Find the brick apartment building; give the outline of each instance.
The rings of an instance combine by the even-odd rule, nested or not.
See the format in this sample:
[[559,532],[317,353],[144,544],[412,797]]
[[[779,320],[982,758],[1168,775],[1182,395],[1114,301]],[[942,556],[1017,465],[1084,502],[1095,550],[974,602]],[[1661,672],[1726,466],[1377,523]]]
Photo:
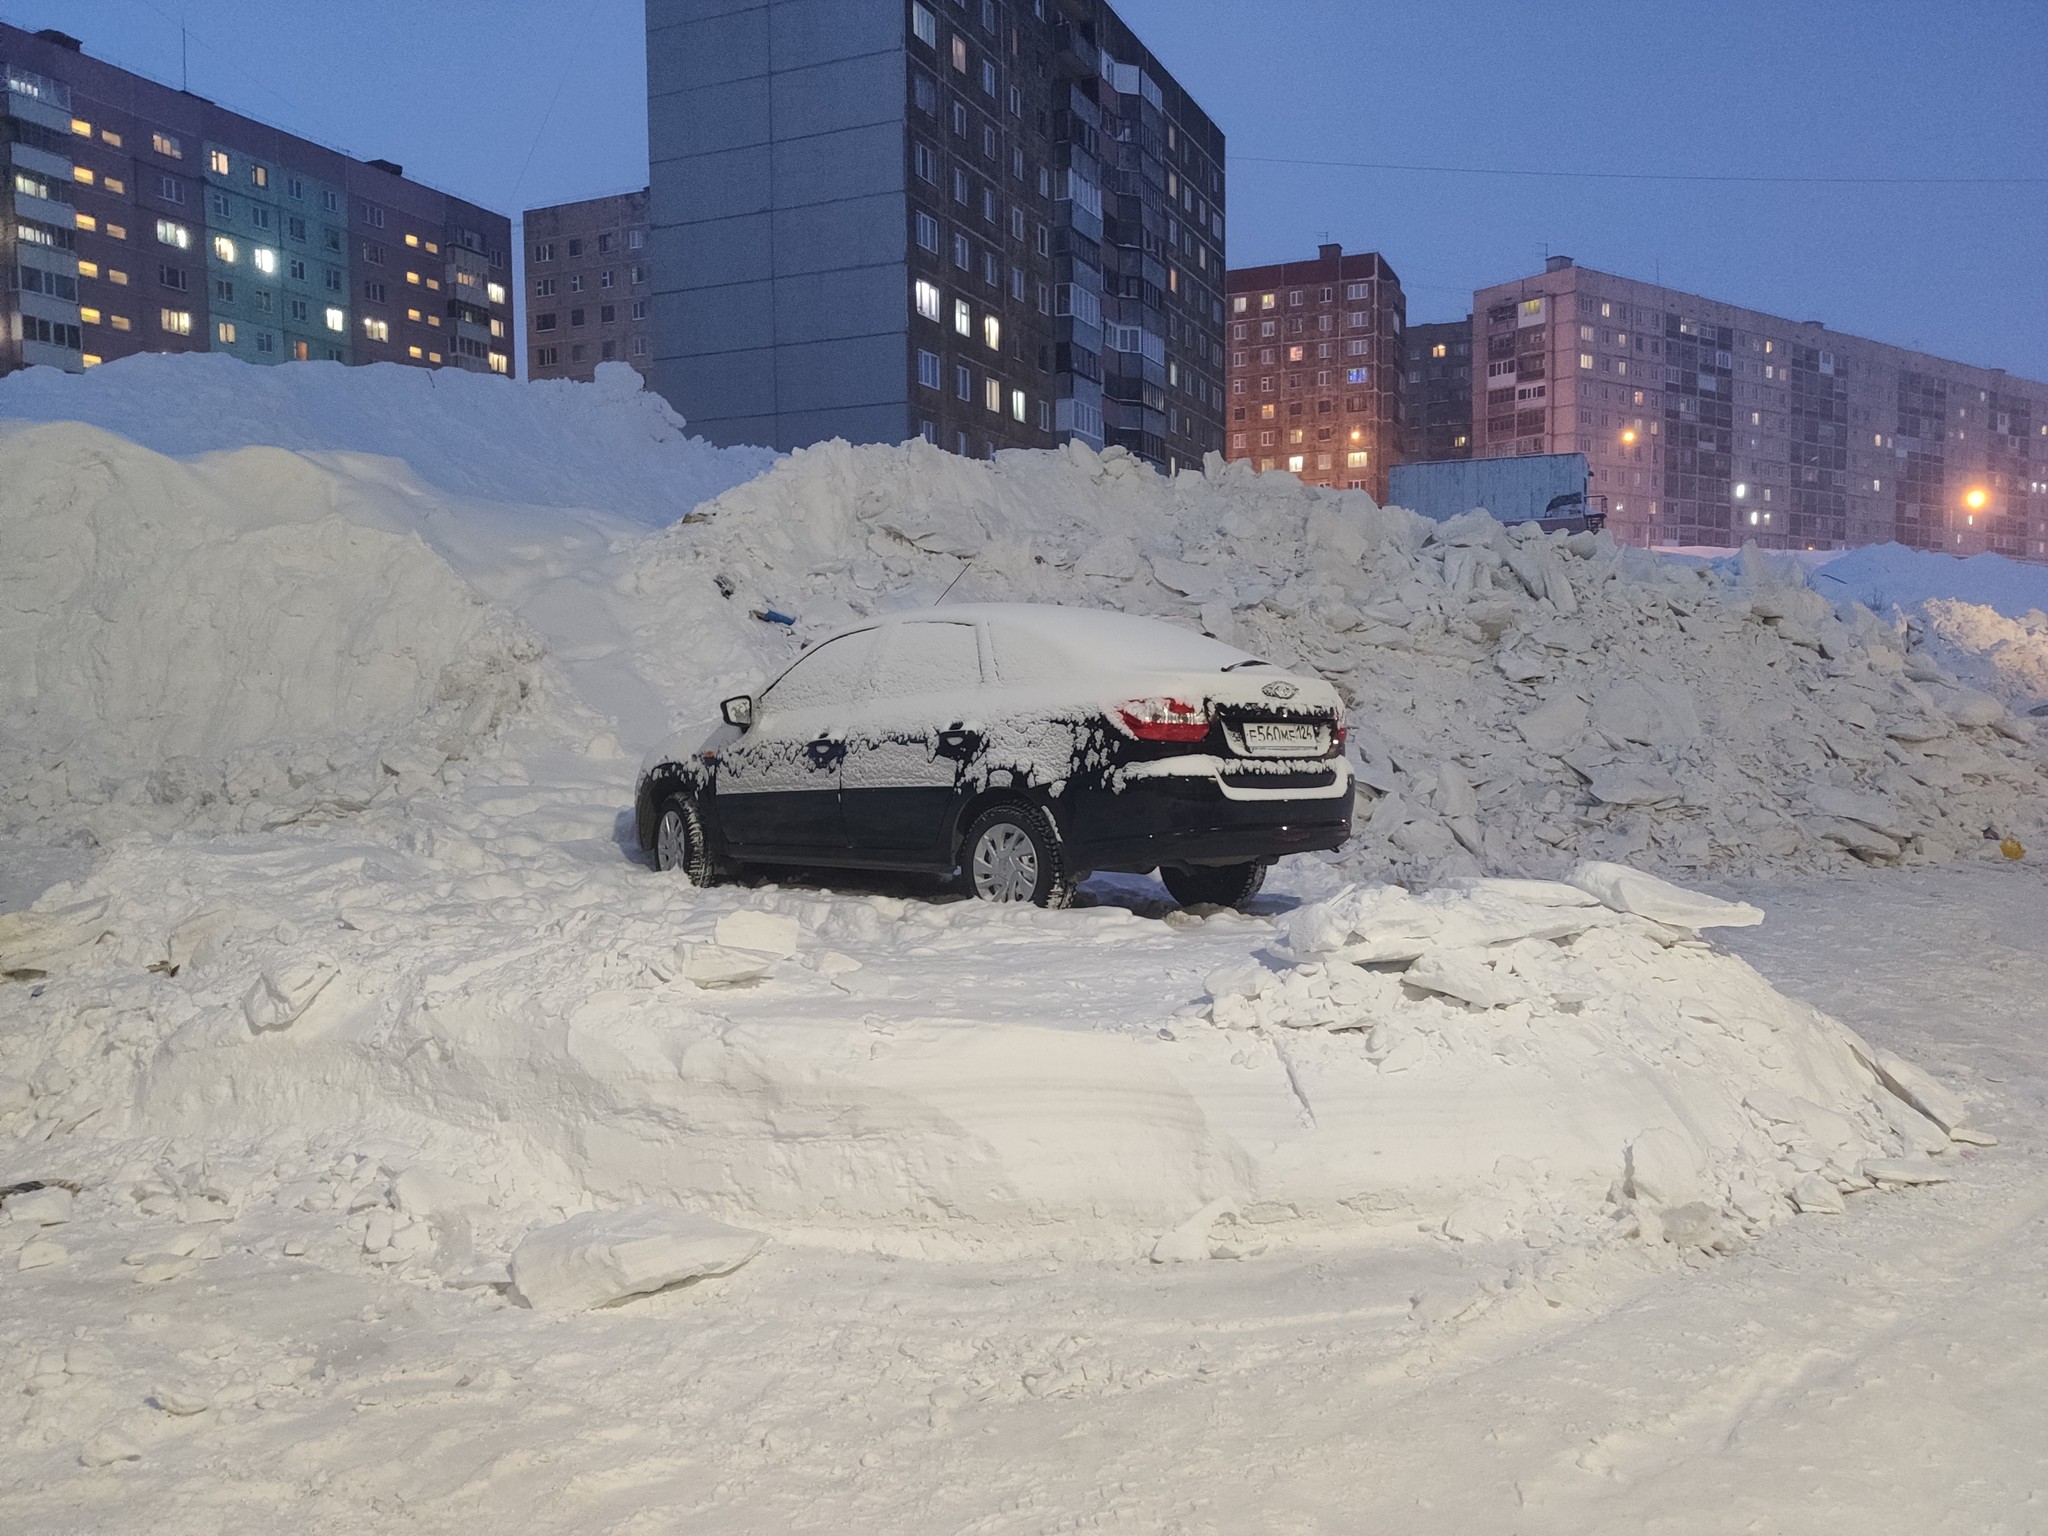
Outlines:
[[1104,0],[835,0],[825,27],[816,0],[648,0],[654,385],[711,440],[794,447],[834,436],[889,443],[920,434],[952,451],[980,456],[1002,448],[1117,444],[1168,470],[1223,446],[1224,136]]
[[1340,245],[1325,244],[1315,260],[1231,270],[1227,275],[1230,394],[1227,457],[1293,473],[1309,484],[1362,489],[1384,501],[1389,467],[1402,450],[1401,376],[1406,360],[1406,304],[1398,277],[1378,253],[1345,254]]
[[601,361],[624,361],[646,375],[650,364],[648,192],[644,190],[527,210],[522,225],[527,261],[527,378],[591,380]]
[[0,205],[0,374],[34,363],[74,370],[140,352],[224,351],[258,364],[312,359],[512,372],[511,233],[507,218],[406,179],[397,164],[352,158],[93,58],[62,32],[27,32],[0,23],[0,134],[7,156]]
[[1964,555],[1987,551],[2029,560],[2048,560],[2048,384],[1957,362],[1593,270],[1556,256],[1544,272],[1474,294],[1472,412],[1479,456],[1581,451],[1592,465],[1591,495],[1617,536],[1638,544],[1836,548],[1888,541]]
[[1435,462],[1472,458],[1472,321],[1469,315],[1461,321],[1410,325],[1407,330],[1407,370],[1401,389],[1404,429],[1403,462]]

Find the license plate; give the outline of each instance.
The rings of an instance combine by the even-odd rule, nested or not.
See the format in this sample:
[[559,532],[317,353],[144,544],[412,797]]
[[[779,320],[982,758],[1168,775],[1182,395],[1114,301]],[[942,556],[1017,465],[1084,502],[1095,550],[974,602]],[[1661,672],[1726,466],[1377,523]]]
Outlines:
[[1247,752],[1256,756],[1305,755],[1322,751],[1325,746],[1324,728],[1317,724],[1296,722],[1245,722],[1240,729]]

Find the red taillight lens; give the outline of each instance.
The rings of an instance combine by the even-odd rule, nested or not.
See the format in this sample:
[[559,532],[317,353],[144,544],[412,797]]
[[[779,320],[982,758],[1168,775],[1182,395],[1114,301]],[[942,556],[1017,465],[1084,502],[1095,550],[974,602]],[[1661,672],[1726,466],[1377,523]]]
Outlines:
[[1209,733],[1207,711],[1172,697],[1133,700],[1119,707],[1117,713],[1125,727],[1141,740],[1180,743],[1199,742]]
[[1348,726],[1340,723],[1333,727],[1331,746],[1329,756],[1343,756],[1348,738]]

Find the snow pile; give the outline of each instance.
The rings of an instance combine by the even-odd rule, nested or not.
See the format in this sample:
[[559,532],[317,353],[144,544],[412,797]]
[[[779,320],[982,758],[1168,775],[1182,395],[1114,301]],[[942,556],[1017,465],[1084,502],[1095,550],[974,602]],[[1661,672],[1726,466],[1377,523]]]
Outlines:
[[[1236,464],[1165,479],[1119,451],[1004,455],[984,464],[914,442],[899,448],[829,444],[799,453],[705,508],[712,520],[653,535],[636,557],[637,650],[681,718],[708,718],[719,695],[751,686],[817,634],[862,616],[936,601],[1031,600],[1104,607],[1174,619],[1267,658],[1328,676],[1349,701],[1355,769],[1370,798],[1344,865],[1355,874],[1428,880],[1482,873],[1555,874],[1584,858],[1620,859],[1673,872],[1731,873],[1941,861],[1991,848],[1983,833],[2034,835],[2048,813],[2048,769],[2032,726],[1994,696],[1911,654],[1901,631],[1856,604],[1831,605],[1793,563],[1746,556],[1722,570],[1654,557],[1591,534],[1549,536],[1474,513],[1444,524]],[[799,616],[790,638],[748,617],[769,609]]]
[[388,790],[423,787],[493,734],[534,686],[536,646],[417,539],[350,514],[346,479],[297,456],[262,449],[180,464],[89,427],[59,424],[0,435],[0,796],[0,830],[37,822],[90,823],[102,841],[124,828],[194,824],[246,829],[361,808]]
[[1874,1049],[1842,1025],[1777,993],[1747,965],[1698,941],[1698,929],[1761,922],[1758,909],[1698,895],[1615,865],[1586,865],[1568,883],[1490,879],[1417,897],[1395,887],[1354,887],[1288,917],[1285,970],[1241,963],[1210,977],[1208,1017],[1218,1027],[1265,1037],[1286,1054],[1329,1180],[1361,1185],[1348,1198],[1376,1211],[1450,1209],[1442,1229],[1457,1240],[1569,1235],[1604,1192],[1603,1218],[1627,1234],[1689,1247],[1724,1247],[1798,1211],[1840,1211],[1842,1193],[1947,1178],[1931,1160],[1955,1142],[1982,1144],[1956,1100],[1911,1066]]
[[424,484],[451,495],[559,508],[598,508],[642,527],[667,526],[700,502],[763,472],[778,457],[771,449],[717,448],[689,435],[685,424],[627,363],[603,364],[593,385],[554,381],[520,383],[456,369],[428,370],[390,363],[353,367],[322,361],[270,367],[246,364],[225,354],[144,354],[71,375],[48,367],[25,369],[0,380],[0,420],[89,422],[162,454],[181,457],[261,445],[308,453],[359,453],[401,458]]
[[1909,613],[1928,602],[1941,598],[1989,608],[2010,618],[2022,618],[2031,610],[2048,609],[2048,563],[2013,560],[1990,552],[1962,558],[1940,552],[1916,550],[1894,543],[1807,557],[1814,564],[1814,587],[1834,598],[1852,600],[1881,613],[1896,609]]
[[2013,619],[1988,606],[1937,597],[1923,603],[1908,624],[1917,649],[1934,670],[1931,679],[1956,686],[1972,686],[1999,696],[2016,712],[2036,718],[2048,715],[2048,613],[2038,608]]
[[[511,1255],[519,1288],[539,1306],[585,1306],[739,1263],[752,1248],[708,1219],[802,1243],[928,1253],[1081,1252],[1138,1257],[1178,1230],[1163,1258],[1380,1224],[1557,1246],[1643,1236],[1713,1247],[1854,1189],[1939,1178],[1949,1136],[1980,1140],[1942,1091],[1695,936],[1761,914],[1610,865],[1579,869],[1572,884],[1503,881],[1419,895],[1355,886],[1272,924],[1234,914],[1164,925],[1113,906],[1058,913],[844,895],[695,888],[550,845],[541,808],[515,832],[460,828],[418,800],[262,856],[236,847],[122,845],[88,882],[0,920],[0,971],[51,979],[0,1042],[0,1126],[74,1181],[139,1185],[123,1146],[232,1141],[245,1173],[181,1171],[161,1196],[184,1204],[271,1199],[326,1215],[339,1251],[430,1284],[465,1284]],[[523,1249],[532,1232],[593,1206],[661,1206],[614,1229],[592,1221]]]

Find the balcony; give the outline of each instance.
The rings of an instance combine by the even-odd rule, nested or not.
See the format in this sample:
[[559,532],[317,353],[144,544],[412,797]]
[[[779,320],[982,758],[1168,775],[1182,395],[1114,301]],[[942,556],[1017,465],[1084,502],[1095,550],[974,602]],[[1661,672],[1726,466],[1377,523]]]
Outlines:
[[1062,74],[1073,80],[1094,80],[1100,71],[1100,54],[1095,44],[1071,23],[1062,21],[1054,26],[1054,67]]

